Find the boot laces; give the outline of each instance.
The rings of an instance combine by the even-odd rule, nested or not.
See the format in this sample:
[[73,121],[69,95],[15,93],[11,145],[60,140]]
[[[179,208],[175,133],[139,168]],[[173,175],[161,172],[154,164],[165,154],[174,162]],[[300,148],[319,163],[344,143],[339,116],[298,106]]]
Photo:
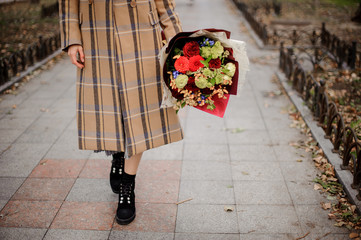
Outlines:
[[131,203],[131,199],[132,189],[133,183],[121,183],[120,188],[119,199],[120,199],[119,201],[122,205],[122,203],[126,203],[130,204]]
[[112,164],[114,168],[115,167],[119,169],[123,168],[123,159],[122,158],[120,159],[116,159],[116,158],[112,160]]

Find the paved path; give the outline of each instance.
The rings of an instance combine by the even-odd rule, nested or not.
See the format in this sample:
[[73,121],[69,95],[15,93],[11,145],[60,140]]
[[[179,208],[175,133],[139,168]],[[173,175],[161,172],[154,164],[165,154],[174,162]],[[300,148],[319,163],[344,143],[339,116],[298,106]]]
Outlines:
[[[137,219],[128,226],[120,226],[114,223],[117,195],[112,193],[108,184],[108,170],[110,166],[110,158],[101,153],[96,154],[89,151],[78,151],[77,146],[75,112],[75,68],[64,58],[50,70],[44,72],[20,89],[18,95],[3,96],[0,107],[0,239],[176,239],[278,239],[295,239],[311,232],[305,239],[344,239],[348,236],[346,230],[333,227],[333,222],[327,219],[327,211],[321,210],[320,203],[325,198],[313,189],[312,181],[317,173],[309,154],[289,146],[289,142],[306,138],[296,130],[289,127],[290,121],[284,110],[291,104],[285,96],[270,98],[268,93],[279,89],[271,80],[277,61],[274,57],[278,53],[258,50],[241,25],[242,18],[229,0],[195,0],[193,7],[184,0],[178,0],[178,9],[186,31],[209,27],[222,28],[232,31],[233,37],[248,42],[249,59],[254,60],[245,86],[240,97],[231,98],[225,117],[221,119],[191,108],[180,111],[180,115],[186,136],[184,141],[146,152],[141,162],[136,182]],[[175,203],[189,198],[193,200],[177,205]],[[236,134],[230,130],[238,128],[244,130]],[[231,207],[234,211],[226,212],[224,206]],[[263,61],[270,64],[256,64]]]

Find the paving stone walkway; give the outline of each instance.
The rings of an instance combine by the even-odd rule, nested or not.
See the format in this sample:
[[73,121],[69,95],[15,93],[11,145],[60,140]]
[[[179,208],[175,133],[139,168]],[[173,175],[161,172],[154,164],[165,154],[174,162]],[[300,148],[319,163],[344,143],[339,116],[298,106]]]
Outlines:
[[[232,97],[223,119],[189,108],[179,112],[185,133],[184,141],[148,151],[143,155],[136,181],[137,218],[129,226],[118,226],[114,220],[118,197],[111,192],[108,181],[108,170],[110,166],[110,158],[101,153],[96,154],[90,151],[78,151],[77,144],[75,110],[75,69],[65,57],[50,70],[44,72],[20,89],[18,95],[3,95],[0,107],[0,239],[63,239],[67,240],[90,239],[174,239],[178,240],[205,239],[295,239],[309,233],[304,239],[347,239],[347,231],[334,227],[319,203],[326,200],[313,187],[312,181],[317,173],[309,153],[291,147],[288,142],[306,139],[299,131],[288,126],[291,122],[285,110],[292,103],[283,95],[270,98],[268,93],[279,88],[270,80],[277,65],[277,52],[258,50],[241,24],[242,18],[230,0],[195,0],[192,6],[185,0],[177,0],[177,8],[184,26],[184,31],[210,27],[229,29],[233,38],[246,41],[251,64],[248,80],[240,97]],[[176,202],[192,198],[192,200],[176,205]],[[233,211],[225,212],[224,207],[231,207]]]

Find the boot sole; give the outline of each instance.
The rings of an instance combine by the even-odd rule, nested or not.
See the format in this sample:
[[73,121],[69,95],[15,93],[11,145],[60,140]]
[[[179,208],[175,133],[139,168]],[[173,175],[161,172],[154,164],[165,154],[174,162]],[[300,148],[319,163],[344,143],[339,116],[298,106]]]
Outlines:
[[113,193],[118,194],[119,194],[119,191],[117,191],[113,189],[112,188]]
[[116,215],[116,222],[121,225],[126,225],[132,222],[135,218],[136,214],[134,212],[134,215],[127,219],[119,219]]

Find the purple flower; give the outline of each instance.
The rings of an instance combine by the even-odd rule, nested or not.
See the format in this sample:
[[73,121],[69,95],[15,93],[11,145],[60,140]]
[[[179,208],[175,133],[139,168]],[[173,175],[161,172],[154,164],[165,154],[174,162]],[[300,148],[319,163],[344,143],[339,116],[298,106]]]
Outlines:
[[176,79],[180,73],[181,72],[175,71],[173,71],[173,78]]

